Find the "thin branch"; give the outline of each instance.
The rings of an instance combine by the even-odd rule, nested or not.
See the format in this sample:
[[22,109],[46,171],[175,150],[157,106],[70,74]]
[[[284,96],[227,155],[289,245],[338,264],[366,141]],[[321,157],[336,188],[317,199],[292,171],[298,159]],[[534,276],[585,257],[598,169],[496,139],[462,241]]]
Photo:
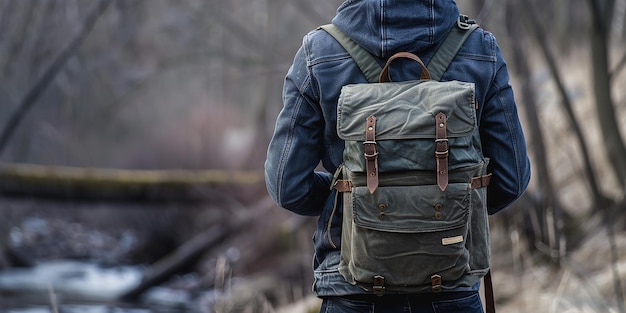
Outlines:
[[307,14],[304,14],[304,18],[308,19],[311,23],[319,23],[325,21],[329,21],[332,16],[324,16],[316,10],[317,4],[306,0],[298,0],[296,1],[288,1],[288,3],[295,5],[297,9],[298,9],[302,12],[307,12]]
[[29,38],[27,30],[28,28],[38,24],[36,19],[32,16],[36,10],[37,3],[33,2],[21,2],[25,5],[15,8],[9,7],[8,11],[17,16],[13,17],[6,16],[6,25],[0,25],[1,28],[5,34],[4,42],[0,42],[0,50],[4,54],[0,59],[0,70],[3,76],[8,76],[10,66],[15,63],[20,54],[23,54],[22,48],[30,38]]
[[622,69],[623,70],[625,66],[626,68],[626,54],[624,55],[623,55],[621,59],[618,63],[614,70],[609,73],[609,80],[612,82]]
[[615,232],[613,228],[612,222],[609,218],[608,212],[604,214],[604,223],[607,230],[607,235],[609,243],[610,251],[610,264],[613,281],[613,287],[616,293],[618,309],[622,313],[626,312],[626,308],[624,306],[624,301],[623,290],[620,277],[618,266],[618,262],[620,261],[615,236]]
[[219,5],[215,6],[211,5],[211,11],[214,13],[210,16],[227,31],[228,35],[233,37],[247,44],[251,47],[248,49],[261,51],[265,50],[266,43],[253,31],[249,30],[244,27],[244,24],[239,21],[234,21],[232,17]]
[[27,114],[45,90],[50,84],[65,65],[70,57],[74,55],[90,32],[97,21],[106,10],[113,0],[101,0],[90,13],[87,17],[80,32],[76,35],[70,43],[56,58],[52,63],[44,72],[42,76],[29,91],[25,96],[18,107],[9,118],[7,123],[0,134],[0,155],[2,154],[13,134],[26,114]]
[[495,1],[491,0],[486,0],[488,1],[484,2],[482,7],[475,19],[480,23],[484,20],[486,20],[494,5]]

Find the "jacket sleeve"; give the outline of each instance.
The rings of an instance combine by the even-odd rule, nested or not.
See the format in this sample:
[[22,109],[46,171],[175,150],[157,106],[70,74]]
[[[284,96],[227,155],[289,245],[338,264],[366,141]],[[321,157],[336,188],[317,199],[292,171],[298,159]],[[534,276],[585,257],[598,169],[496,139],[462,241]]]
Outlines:
[[320,162],[322,152],[324,121],[319,105],[311,89],[311,75],[307,65],[306,52],[303,45],[296,54],[294,61],[285,78],[283,90],[283,107],[277,118],[274,132],[268,148],[265,166],[265,177],[267,189],[271,197],[279,206],[301,215],[320,215],[329,194],[332,175],[326,172],[316,172],[315,169]]
[[525,139],[519,118],[512,88],[509,84],[509,76],[506,64],[493,37],[493,48],[496,59],[493,79],[486,96],[486,100],[481,117],[481,138],[484,155],[490,158],[490,170],[493,174],[491,182],[488,188],[488,214],[493,214],[505,208],[522,195],[528,185],[530,178],[530,163],[527,152]]

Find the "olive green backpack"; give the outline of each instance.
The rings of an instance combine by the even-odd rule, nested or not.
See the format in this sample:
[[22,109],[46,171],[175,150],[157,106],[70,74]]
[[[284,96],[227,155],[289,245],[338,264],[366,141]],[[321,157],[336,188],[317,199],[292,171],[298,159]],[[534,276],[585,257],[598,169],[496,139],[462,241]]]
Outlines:
[[[471,287],[489,272],[489,234],[486,205],[486,190],[490,177],[486,172],[489,160],[483,156],[477,124],[476,103],[473,83],[456,81],[440,82],[441,77],[465,40],[477,26],[462,16],[442,44],[427,66],[414,54],[403,52],[393,55],[382,68],[374,58],[332,24],[320,27],[330,34],[347,50],[370,83],[343,85],[338,103],[337,130],[339,137],[345,141],[342,164],[335,175],[332,188],[343,194],[343,216],[340,271],[347,281],[379,296],[388,293],[438,292],[459,287]],[[397,59],[409,59],[419,63],[422,68],[422,78],[416,81],[392,82],[389,76],[389,65]]]

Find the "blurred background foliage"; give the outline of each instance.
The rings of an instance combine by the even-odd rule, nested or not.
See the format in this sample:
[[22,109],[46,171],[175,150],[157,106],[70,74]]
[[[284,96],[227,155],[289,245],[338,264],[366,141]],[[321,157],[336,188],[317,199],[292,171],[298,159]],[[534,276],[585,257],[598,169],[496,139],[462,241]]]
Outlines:
[[[331,19],[341,0],[174,0],[0,0],[0,164],[6,169],[25,164],[132,170],[189,170],[189,175],[208,169],[247,171],[258,176],[281,102],[281,83],[304,34]],[[517,304],[531,284],[538,293],[527,296],[543,306],[537,312],[557,312],[578,307],[576,301],[585,301],[589,312],[624,311],[622,279],[626,274],[624,223],[626,180],[626,90],[626,0],[472,0],[458,2],[462,10],[497,37],[509,66],[533,166],[533,178],[527,194],[511,208],[492,218],[495,280],[501,284],[499,301],[509,312],[531,310],[532,304]],[[118,263],[151,263],[182,245],[199,233],[224,221],[257,219],[229,237],[197,256],[198,261],[178,271],[199,272],[201,277],[213,277],[209,286],[214,288],[219,266],[234,247],[251,261],[232,264],[232,276],[269,272],[295,282],[289,296],[267,297],[267,305],[279,306],[309,296],[310,235],[316,221],[291,215],[271,205],[258,178],[251,184],[212,184],[201,189],[201,202],[112,202],[105,199],[84,199],[72,192],[52,199],[41,197],[27,182],[19,185],[25,192],[0,197],[0,211],[5,217],[0,224],[0,247],[10,252],[0,260],[6,270],[16,264],[16,250],[29,260],[76,257],[71,250],[19,249],[9,234],[26,230],[35,217],[53,221],[64,220],[109,232],[124,229],[136,235],[133,253],[118,256]],[[275,264],[292,264],[292,269],[279,274]],[[584,297],[576,297],[581,285],[588,286],[593,281]],[[544,299],[545,289],[560,293],[556,304],[554,294]],[[57,234],[55,242],[75,237]],[[102,256],[88,253],[87,258],[102,260]]]

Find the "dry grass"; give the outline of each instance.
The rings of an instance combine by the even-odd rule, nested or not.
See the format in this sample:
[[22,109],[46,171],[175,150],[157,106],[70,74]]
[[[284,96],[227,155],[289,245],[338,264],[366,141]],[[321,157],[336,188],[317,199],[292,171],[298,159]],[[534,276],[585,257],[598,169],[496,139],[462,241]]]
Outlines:
[[[614,281],[609,255],[609,247],[606,231],[600,231],[585,241],[579,249],[562,259],[560,266],[548,262],[543,258],[527,254],[516,256],[522,262],[516,266],[509,262],[501,262],[494,266],[493,271],[498,311],[510,313],[534,312],[547,313],[596,313],[619,312],[615,294]],[[626,259],[616,264],[620,282],[626,278]],[[616,239],[618,251],[626,251],[626,234],[617,234]],[[510,257],[506,251],[516,251],[516,249],[494,252],[494,259]],[[493,230],[494,237],[502,233],[498,230]]]

